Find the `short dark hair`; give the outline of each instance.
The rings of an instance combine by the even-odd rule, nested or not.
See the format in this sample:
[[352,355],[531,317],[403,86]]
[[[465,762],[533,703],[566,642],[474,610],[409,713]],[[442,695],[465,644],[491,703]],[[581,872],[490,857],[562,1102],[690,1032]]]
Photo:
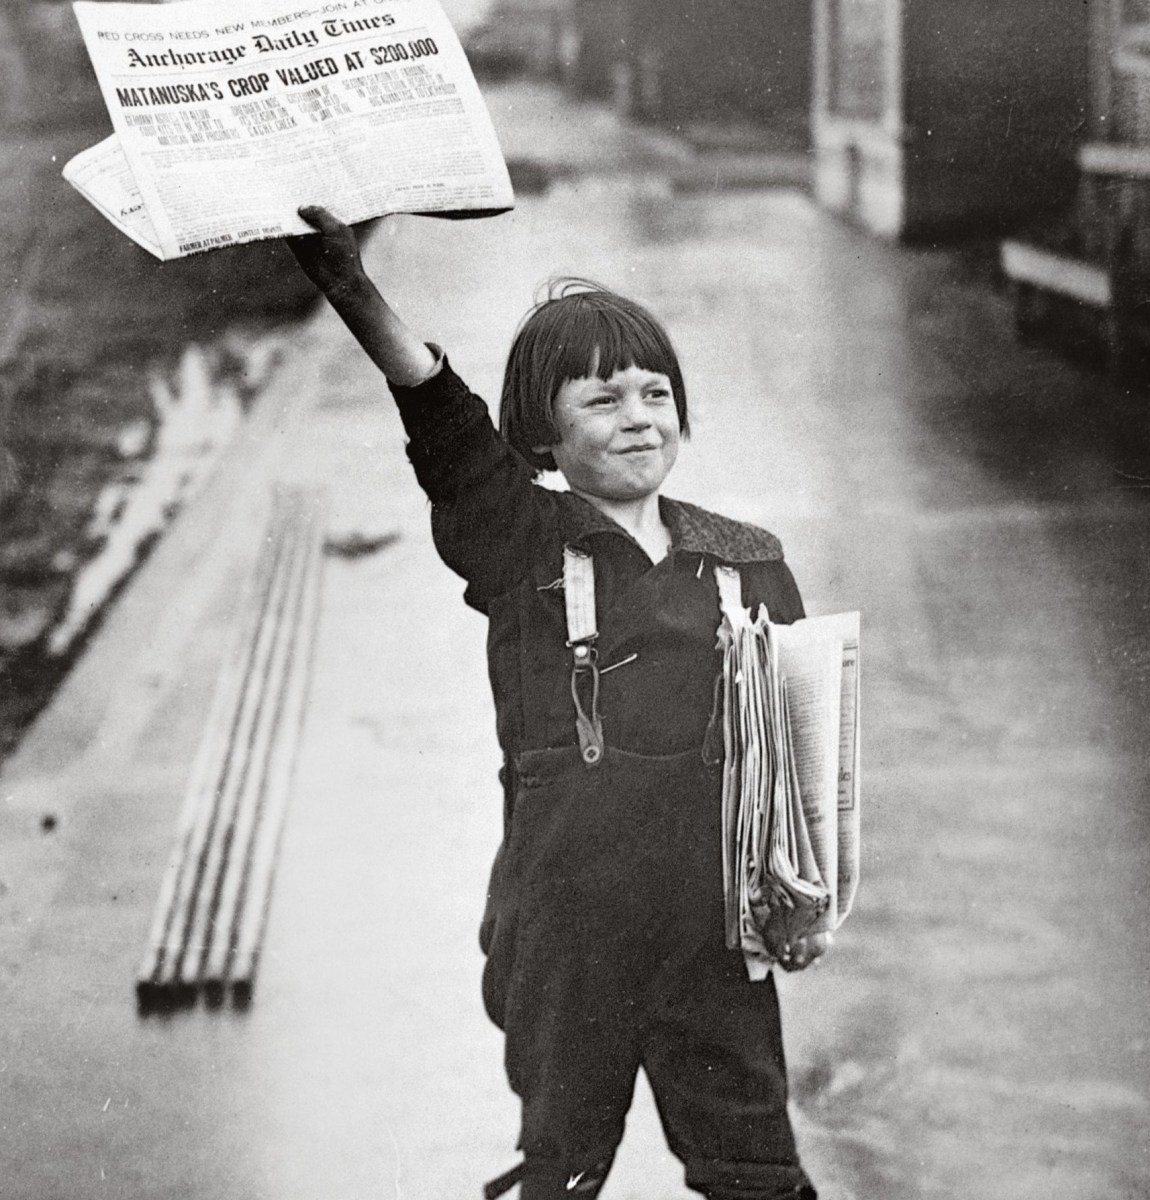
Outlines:
[[554,400],[567,380],[591,377],[610,378],[615,372],[633,366],[666,375],[671,383],[682,435],[689,436],[686,392],[678,360],[665,328],[645,307],[587,279],[563,278],[550,282],[547,297],[528,311],[515,334],[505,370],[500,405],[500,429],[505,438],[537,471],[557,469],[552,454],[535,451],[534,447],[558,444],[560,435],[553,416]]

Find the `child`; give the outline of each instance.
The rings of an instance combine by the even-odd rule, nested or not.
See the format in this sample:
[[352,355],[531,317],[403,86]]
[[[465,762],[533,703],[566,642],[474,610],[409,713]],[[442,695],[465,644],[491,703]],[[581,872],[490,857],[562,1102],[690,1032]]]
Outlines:
[[[591,285],[570,286],[529,313],[512,345],[503,386],[500,433],[442,355],[408,331],[364,274],[353,232],[320,207],[299,210],[318,235],[289,240],[296,257],[388,380],[409,437],[408,455],[429,498],[434,541],[444,561],[467,581],[465,600],[489,617],[488,655],[504,766],[504,830],[482,928],[484,1006],[505,1033],[508,1080],[522,1101],[522,1166],[487,1188],[492,1197],[522,1179],[521,1200],[597,1196],[612,1163],[640,1065],[649,1077],[669,1144],[685,1165],[687,1185],[713,1200],[813,1200],[815,1193],[798,1160],[787,1112],[785,1066],[774,983],[748,981],[740,951],[725,948],[719,823],[722,749],[715,565],[738,567],[746,605],[765,603],[775,622],[803,616],[799,594],[773,535],[660,495],[688,425],[685,389],[676,357],[661,325],[637,304]],[[783,967],[800,970],[822,952],[825,938],[776,947]],[[568,480],[568,493],[535,485],[540,470],[558,468]]]

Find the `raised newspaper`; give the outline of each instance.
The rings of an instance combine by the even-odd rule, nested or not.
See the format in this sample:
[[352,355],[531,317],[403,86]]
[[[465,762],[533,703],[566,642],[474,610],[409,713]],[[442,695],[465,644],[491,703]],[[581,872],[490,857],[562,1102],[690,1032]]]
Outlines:
[[312,232],[296,213],[300,204],[323,204],[349,224],[393,212],[480,217],[508,210],[514,204],[511,185],[494,129],[461,45],[437,0],[329,0],[309,6],[306,0],[184,0],[163,4],[78,2],[73,5],[113,125],[113,135],[69,161],[63,176],[125,234],[162,260],[265,238]]
[[850,911],[858,884],[860,823],[859,738],[859,613],[853,612],[803,619],[789,625],[774,625],[764,608],[754,615],[742,607],[737,572],[717,569],[723,615],[719,638],[724,657],[724,706],[723,857],[728,946],[742,949],[751,978],[760,978],[797,938],[835,930]]

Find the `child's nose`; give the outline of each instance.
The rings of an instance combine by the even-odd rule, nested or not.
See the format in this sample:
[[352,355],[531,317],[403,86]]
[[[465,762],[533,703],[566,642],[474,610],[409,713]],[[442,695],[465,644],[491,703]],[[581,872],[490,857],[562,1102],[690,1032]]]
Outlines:
[[629,429],[638,428],[645,428],[651,424],[651,418],[643,399],[640,395],[636,394],[625,398],[622,415],[625,426]]

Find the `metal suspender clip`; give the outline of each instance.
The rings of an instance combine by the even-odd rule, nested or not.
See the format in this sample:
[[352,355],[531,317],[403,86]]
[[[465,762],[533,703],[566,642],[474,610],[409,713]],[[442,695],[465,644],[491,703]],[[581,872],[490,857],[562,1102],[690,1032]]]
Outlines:
[[[595,605],[593,560],[588,553],[566,545],[564,552],[564,583],[568,638],[567,644],[572,650],[571,692],[576,712],[576,729],[582,760],[590,767],[596,766],[603,758],[604,744],[602,724],[598,708],[600,679],[595,642],[598,636]],[[590,717],[582,703],[581,682],[590,677]]]
[[[603,756],[603,735],[601,718],[598,710],[600,677],[595,646],[585,643],[577,643],[572,646],[573,662],[571,690],[576,712],[576,729],[582,758],[588,766],[596,766]],[[589,674],[591,681],[591,712],[589,717],[583,706],[580,691],[580,680]]]

